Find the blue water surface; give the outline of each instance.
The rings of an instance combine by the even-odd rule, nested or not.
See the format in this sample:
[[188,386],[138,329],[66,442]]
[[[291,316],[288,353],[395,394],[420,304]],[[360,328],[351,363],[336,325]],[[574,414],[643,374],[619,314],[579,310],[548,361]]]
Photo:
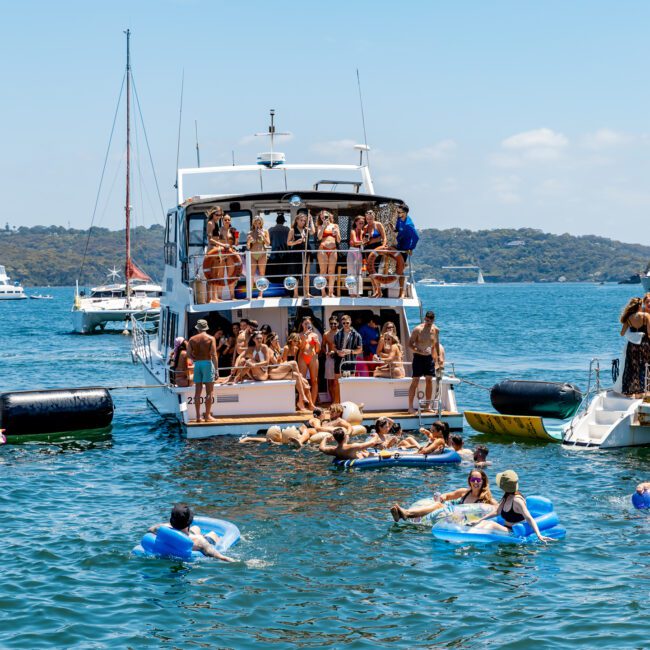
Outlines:
[[[497,471],[513,467],[519,474],[523,493],[550,496],[568,533],[566,540],[549,545],[471,547],[434,541],[427,527],[393,525],[388,508],[466,484],[467,466],[426,470],[400,468],[375,472],[331,471],[328,460],[310,448],[299,451],[239,445],[234,438],[186,441],[177,427],[148,408],[139,389],[115,391],[116,413],[111,437],[101,440],[55,444],[29,444],[0,447],[3,534],[0,591],[0,648],[256,648],[263,645],[279,648],[567,648],[648,648],[647,600],[650,589],[647,516],[632,510],[629,497],[637,481],[650,478],[649,451],[642,449],[596,452],[566,450],[560,446],[489,440],[492,482]],[[522,284],[420,288],[426,308],[435,309],[442,340],[459,376],[485,387],[505,378],[528,378],[574,382],[585,388],[589,359],[602,357],[604,378],[620,348],[618,316],[627,299],[641,290],[639,286]],[[0,339],[3,344],[0,390],[93,385],[138,385],[143,378],[130,361],[129,339],[118,334],[83,336],[70,334],[71,289],[47,289],[56,300],[0,303]],[[202,514],[233,520],[242,530],[242,540],[231,552],[240,561],[229,565],[211,560],[193,564],[131,557],[130,552],[149,524],[165,519],[173,501],[188,500]],[[488,392],[466,383],[456,391],[461,409],[489,409]],[[485,438],[466,429],[470,445]]]

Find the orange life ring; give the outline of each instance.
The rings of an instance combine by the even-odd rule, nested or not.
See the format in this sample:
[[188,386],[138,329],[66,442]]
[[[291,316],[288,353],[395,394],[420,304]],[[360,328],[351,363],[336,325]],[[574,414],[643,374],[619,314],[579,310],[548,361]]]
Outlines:
[[[368,257],[368,271],[369,275],[374,277],[380,284],[390,284],[403,275],[405,262],[400,252],[392,248],[380,248],[372,251]],[[379,266],[379,272],[374,268],[379,257],[385,258],[385,270],[387,270],[389,260],[392,259],[395,261],[395,271],[390,273],[381,272],[381,263]]]
[[224,274],[220,271],[223,269],[224,265],[221,254],[221,249],[217,247],[214,247],[207,252],[203,261],[203,269],[205,277],[209,280],[217,279]]

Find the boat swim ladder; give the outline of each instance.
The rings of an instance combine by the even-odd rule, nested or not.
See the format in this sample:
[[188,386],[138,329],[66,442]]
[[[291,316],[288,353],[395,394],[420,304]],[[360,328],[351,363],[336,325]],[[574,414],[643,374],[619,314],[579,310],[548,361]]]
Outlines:
[[[574,425],[580,416],[586,414],[592,399],[596,395],[601,391],[600,368],[600,358],[592,358],[590,361],[588,374],[587,389],[580,404],[565,431],[564,440],[570,437],[574,432]],[[577,439],[572,441],[574,446],[577,444]],[[593,376],[593,389],[592,386],[592,374]]]

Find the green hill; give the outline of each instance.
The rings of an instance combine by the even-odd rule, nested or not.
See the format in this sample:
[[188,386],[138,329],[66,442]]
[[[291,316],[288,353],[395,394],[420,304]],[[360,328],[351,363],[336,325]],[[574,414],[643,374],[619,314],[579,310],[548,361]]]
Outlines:
[[[433,277],[454,281],[476,280],[476,271],[451,271],[440,268],[447,265],[479,265],[487,281],[557,281],[562,275],[569,281],[620,281],[644,269],[650,259],[650,247],[637,244],[627,244],[596,236],[551,235],[535,229],[505,229],[474,231],[458,229],[426,229],[421,232],[421,239],[413,258],[416,278]],[[53,226],[20,227],[16,230],[0,230],[0,263],[5,265],[10,276],[28,286],[55,285],[73,285],[77,278],[89,232]],[[107,270],[115,265],[123,276],[124,254],[124,232],[93,227],[81,281],[84,285],[93,285],[105,281]],[[148,228],[140,227],[133,230],[132,241],[133,258],[139,266],[155,279],[162,280],[163,264],[162,250],[163,228],[157,224]]]

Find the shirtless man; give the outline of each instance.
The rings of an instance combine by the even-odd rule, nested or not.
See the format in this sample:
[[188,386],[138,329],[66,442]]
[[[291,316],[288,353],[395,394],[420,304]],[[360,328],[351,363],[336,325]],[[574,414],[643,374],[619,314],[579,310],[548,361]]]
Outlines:
[[408,404],[408,413],[415,413],[413,405],[420,378],[425,376],[425,397],[430,411],[433,389],[433,377],[436,373],[436,365],[440,373],[443,367],[441,359],[438,328],[434,325],[435,315],[433,311],[427,311],[424,322],[414,328],[408,342],[409,349],[413,352],[412,379],[409,389]]
[[188,340],[188,354],[194,363],[195,402],[196,416],[196,422],[201,422],[200,410],[201,396],[204,384],[206,389],[204,421],[209,422],[215,421],[211,414],[213,395],[215,372],[218,367],[218,362],[215,338],[206,333],[209,328],[207,321],[199,318],[194,328],[199,332]]
[[369,452],[365,451],[367,448],[375,446],[378,442],[378,438],[375,434],[367,442],[350,444],[346,442],[347,434],[342,428],[338,427],[332,433],[336,446],[332,447],[326,445],[327,438],[324,438],[319,445],[319,451],[327,455],[333,456],[338,460],[352,460],[369,456]]
[[180,503],[174,505],[171,514],[169,524],[163,523],[157,524],[149,528],[149,532],[156,534],[159,528],[164,527],[170,527],[188,536],[194,543],[192,550],[200,551],[203,555],[216,558],[223,561],[230,562],[234,562],[235,560],[222,554],[210,543],[209,539],[213,539],[216,543],[220,538],[214,533],[210,532],[205,535],[201,534],[199,526],[192,526],[194,515],[192,509],[186,504]]

